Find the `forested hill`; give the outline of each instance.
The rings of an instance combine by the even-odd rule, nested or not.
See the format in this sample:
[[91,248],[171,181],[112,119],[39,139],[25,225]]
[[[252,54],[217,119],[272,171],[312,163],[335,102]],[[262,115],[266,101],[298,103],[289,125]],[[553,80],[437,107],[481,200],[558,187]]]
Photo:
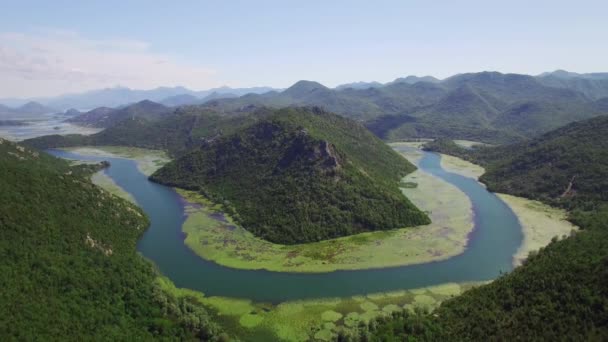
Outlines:
[[508,193],[520,196],[537,199],[557,205],[572,207],[580,207],[585,203],[594,203],[600,201],[608,201],[608,116],[602,116],[571,124],[543,135],[529,142],[492,148],[479,148],[467,151],[448,141],[439,141],[428,145],[427,148],[451,154],[455,154],[486,166],[486,172],[481,178],[491,191]]
[[316,241],[367,231],[389,229],[430,223],[429,219],[403,196],[398,187],[399,178],[415,170],[414,166],[396,153],[358,123],[315,108],[290,108],[277,111],[268,117],[233,134],[218,138],[203,148],[194,151],[168,164],[153,175],[152,180],[173,186],[198,190],[217,202],[222,203],[244,227],[260,237],[274,242],[288,244]]
[[468,341],[505,340],[570,340],[603,341],[608,339],[608,228],[608,117],[600,117],[569,125],[546,134],[528,143],[490,148],[485,147],[468,150],[458,147],[451,141],[439,141],[426,145],[429,149],[460,156],[485,165],[488,172],[480,178],[493,190],[538,199],[550,204],[564,206],[570,209],[570,219],[583,230],[568,237],[556,237],[550,245],[531,255],[521,267],[489,284],[469,291],[444,303],[431,314],[401,312],[390,319],[380,320],[360,329],[357,336],[362,341],[398,341],[414,338],[427,341],[448,340]]
[[153,284],[157,275],[152,265],[138,255],[135,248],[137,240],[147,227],[148,221],[139,208],[95,186],[86,178],[96,167],[72,167],[65,161],[0,139],[0,271],[3,275],[0,279],[0,336],[5,340],[148,340],[158,338],[193,340],[215,338],[220,332],[218,327],[210,321],[204,309],[189,299],[176,299]]
[[266,115],[264,109],[260,109],[253,113],[227,116],[216,112],[198,107],[191,106],[178,108],[170,114],[154,120],[150,120],[146,117],[126,118],[118,124],[111,126],[98,133],[90,135],[51,135],[25,140],[23,144],[41,149],[75,146],[93,145],[98,146],[109,145],[130,146],[144,148],[165,150],[173,157],[181,155],[193,148],[199,147],[208,139],[213,139],[219,136],[233,133],[241,127],[252,124]]
[[83,126],[105,128],[114,126],[127,119],[144,118],[151,121],[157,120],[170,114],[172,110],[164,105],[147,100],[145,100],[134,104],[122,107],[116,109],[104,107],[97,108],[67,120],[69,122]]
[[438,138],[465,139],[496,143],[508,143],[528,139],[574,121],[587,119],[600,114],[608,114],[599,99],[608,95],[608,80],[595,80],[593,85],[577,86],[592,80],[582,80],[574,82],[548,82],[552,78],[515,74],[504,74],[496,72],[482,72],[456,75],[444,80],[414,79],[410,82],[401,78],[385,85],[374,84],[349,86],[332,89],[311,81],[300,81],[282,92],[271,92],[264,94],[251,94],[237,98],[219,99],[207,102],[204,107],[219,111],[232,111],[252,105],[279,108],[289,106],[319,106],[336,113],[362,122],[374,133],[383,139],[394,140],[413,138]]

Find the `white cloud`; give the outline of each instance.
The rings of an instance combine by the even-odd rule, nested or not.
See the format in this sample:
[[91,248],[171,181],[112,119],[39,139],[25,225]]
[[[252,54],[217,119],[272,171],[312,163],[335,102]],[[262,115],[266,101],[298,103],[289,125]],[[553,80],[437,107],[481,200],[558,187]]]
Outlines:
[[219,84],[214,78],[215,71],[202,66],[185,63],[172,56],[152,52],[148,43],[134,40],[116,39],[88,39],[74,32],[59,30],[46,30],[34,33],[0,32],[0,97],[19,97],[48,96],[119,85],[140,89],[144,89],[162,86],[172,86],[181,85],[197,89],[208,88]]

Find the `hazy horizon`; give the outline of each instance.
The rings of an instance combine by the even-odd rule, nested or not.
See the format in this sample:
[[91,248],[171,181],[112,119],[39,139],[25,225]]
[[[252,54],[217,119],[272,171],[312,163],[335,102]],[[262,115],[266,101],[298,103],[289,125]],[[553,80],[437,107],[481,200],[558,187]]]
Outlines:
[[30,98],[54,96],[120,86],[136,89],[183,86],[196,91],[223,86],[240,87],[268,86],[283,89],[300,80],[313,80],[330,87],[352,82],[369,81],[389,82],[398,77],[430,75],[442,79],[458,73],[489,71],[535,75],[558,69],[581,73],[606,71],[607,45],[599,43],[608,35],[604,17],[608,4],[598,1],[567,2],[563,1],[511,2],[497,5],[473,0],[458,3],[436,4],[420,1],[384,1],[372,3],[360,1],[311,2],[292,4],[276,1],[203,3],[191,0],[172,5],[141,1],[90,3],[67,1],[8,1],[4,4],[6,16],[0,23],[0,98]]
[[[117,85],[72,92],[46,96],[12,97],[0,97],[0,100],[19,100],[23,101],[58,97],[83,94],[89,92],[93,92],[106,90],[123,89],[127,89],[133,91],[151,91],[162,88],[184,88],[191,91],[198,92],[208,91],[220,88],[227,88],[231,89],[242,88],[266,88],[266,87],[281,91],[286,89],[300,81],[307,81],[316,82],[333,89],[339,86],[350,84],[378,82],[382,84],[386,84],[398,79],[412,76],[420,78],[430,76],[442,81],[455,76],[471,73],[494,72],[505,74],[516,74],[532,76],[539,76],[544,73],[550,73],[560,71],[574,73],[573,71],[561,69],[543,71],[538,74],[508,73],[495,70],[483,70],[458,73],[442,78],[436,77],[433,75],[403,75],[397,76],[385,82],[381,82],[377,80],[359,80],[347,81],[333,86],[329,86],[315,80],[306,79],[296,80],[286,87],[273,87],[263,84],[257,85],[253,85],[249,87],[232,87],[229,85],[222,85],[215,87],[200,89],[195,89],[181,85],[171,86],[162,85],[150,88],[135,88],[122,85]],[[580,74],[607,73],[606,71],[600,70]]]

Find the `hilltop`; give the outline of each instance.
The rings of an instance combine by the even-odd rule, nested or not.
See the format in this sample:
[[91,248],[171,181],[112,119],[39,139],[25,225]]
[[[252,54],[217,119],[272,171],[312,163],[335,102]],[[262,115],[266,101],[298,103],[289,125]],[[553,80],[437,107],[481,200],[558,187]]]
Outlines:
[[55,110],[49,107],[43,105],[37,102],[31,101],[20,106],[13,108],[0,104],[0,119],[12,119],[16,120],[23,119],[28,119],[45,114],[49,114],[54,112]]
[[221,137],[209,143],[203,148],[195,150],[168,164],[152,175],[151,179],[164,184],[199,191],[225,207],[246,229],[269,241],[287,244],[311,242],[368,231],[391,229],[430,223],[429,219],[404,197],[397,185],[402,177],[415,170],[414,166],[395,152],[360,125],[352,121],[318,109],[289,108],[274,112],[259,121],[232,134]]
[[608,80],[600,77],[604,74],[581,75],[576,74],[562,82],[553,82],[551,75],[534,76],[493,72],[481,72],[455,75],[442,81],[431,77],[406,77],[384,84],[374,82],[347,84],[332,89],[314,81],[300,81],[281,92],[270,92],[263,94],[251,94],[237,98],[215,99],[202,105],[208,108],[228,112],[252,105],[279,108],[287,106],[320,106],[327,110],[363,122],[375,135],[388,140],[397,140],[415,138],[437,138],[470,139],[493,143],[507,143],[525,140],[574,121],[582,120],[608,112],[600,99],[608,96],[608,88],[605,84]]
[[106,107],[97,108],[69,119],[66,121],[68,122],[83,126],[92,127],[105,128],[113,126],[122,121],[127,119],[144,118],[152,121],[157,120],[171,113],[170,109],[164,105],[147,100],[145,100],[125,107],[114,109]]

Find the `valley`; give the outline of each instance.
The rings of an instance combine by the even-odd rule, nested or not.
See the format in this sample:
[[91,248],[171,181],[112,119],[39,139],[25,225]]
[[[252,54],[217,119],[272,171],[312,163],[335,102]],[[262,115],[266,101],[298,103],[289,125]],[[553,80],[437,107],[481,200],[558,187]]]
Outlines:
[[[162,153],[140,149],[112,147],[70,148],[63,152],[58,150],[53,154],[72,159],[109,160],[111,167],[105,171],[117,185],[130,191],[151,218],[152,224],[138,244],[138,249],[156,264],[168,279],[158,277],[157,282],[176,296],[195,296],[213,311],[217,310],[215,319],[241,338],[262,339],[268,335],[291,341],[299,341],[310,335],[319,340],[332,340],[343,327],[350,328],[397,310],[418,308],[429,309],[473,286],[495,277],[468,275],[464,278],[444,273],[449,269],[462,270],[453,261],[445,270],[432,261],[456,259],[468,247],[467,240],[474,224],[468,196],[448,181],[443,180],[424,167],[404,178],[403,182],[416,183],[417,187],[402,189],[417,206],[430,213],[433,223],[424,230],[413,229],[361,234],[340,239],[295,246],[272,245],[237,226],[226,216],[216,211],[220,208],[193,192],[166,189],[134,174],[150,174],[168,160]],[[472,178],[469,186],[481,187],[474,179],[476,166],[459,159],[444,156],[434,159],[433,167],[449,169],[451,173]],[[391,145],[416,165],[432,155],[419,150],[420,143],[403,143]],[[499,269],[510,270],[516,253],[521,254],[524,246],[516,239]],[[414,270],[410,272],[393,266],[412,265],[438,268],[433,271]],[[154,196],[164,200],[161,216],[155,214]],[[330,272],[331,283],[340,285],[333,288],[321,287],[329,281],[317,272]],[[188,241],[193,237],[194,242],[217,240],[217,248],[209,242],[197,251],[197,244]],[[551,236],[535,240],[534,248],[549,242]],[[268,273],[261,271],[239,271],[235,274],[235,269],[263,269],[282,273]],[[542,214],[545,208],[528,209],[532,216]],[[169,208],[175,208],[175,221],[167,220]],[[433,286],[431,274],[443,275]],[[339,275],[334,270],[352,270],[361,270]],[[147,183],[143,191],[134,178]],[[512,228],[516,234],[521,229],[516,222]],[[231,268],[219,268],[203,259]],[[247,289],[229,284],[249,284]],[[296,253],[307,254],[313,257],[291,256]],[[416,276],[416,272],[424,272],[425,278]],[[195,289],[201,292],[176,288],[174,283],[181,288]],[[292,272],[304,272],[303,276],[295,276]],[[435,196],[425,195],[432,188]],[[285,256],[294,262],[285,264]],[[383,270],[364,270],[373,268],[387,268]],[[479,247],[495,251],[495,247]],[[413,255],[402,254],[410,250]],[[451,240],[455,245],[445,245]],[[129,176],[127,170],[136,173]],[[372,278],[373,282],[363,281]]]
[[[242,114],[220,113],[206,105],[173,109],[144,101],[120,109],[82,114],[83,134],[51,135],[43,128],[8,136],[29,146],[43,149],[55,156],[90,165],[76,171],[101,188],[115,201],[125,200],[142,208],[151,226],[140,235],[134,248],[157,270],[147,283],[173,300],[198,307],[210,327],[220,326],[232,336],[243,340],[330,341],[348,336],[353,339],[374,335],[394,322],[414,319],[426,324],[422,332],[436,338],[452,334],[470,337],[468,330],[452,331],[459,326],[458,305],[471,306],[471,292],[496,303],[503,299],[483,297],[494,291],[504,291],[505,279],[519,279],[537,271],[532,265],[547,257],[545,250],[588,239],[587,227],[596,219],[587,209],[603,199],[604,193],[593,190],[604,169],[581,167],[581,161],[604,160],[603,150],[592,145],[591,140],[601,141],[606,121],[601,115],[515,144],[495,145],[468,139],[476,136],[457,135],[461,140],[421,138],[388,143],[371,134],[362,124],[315,107],[256,108]],[[107,256],[114,252],[104,241],[88,236],[85,243]],[[549,158],[549,167],[537,168],[534,163]],[[11,133],[30,126],[5,126]],[[567,141],[577,152],[562,152]],[[437,319],[433,312],[446,312],[446,319]],[[108,161],[110,166],[97,171],[101,161]],[[531,184],[521,181],[531,176],[536,180]],[[521,171],[522,164],[532,170]]]

